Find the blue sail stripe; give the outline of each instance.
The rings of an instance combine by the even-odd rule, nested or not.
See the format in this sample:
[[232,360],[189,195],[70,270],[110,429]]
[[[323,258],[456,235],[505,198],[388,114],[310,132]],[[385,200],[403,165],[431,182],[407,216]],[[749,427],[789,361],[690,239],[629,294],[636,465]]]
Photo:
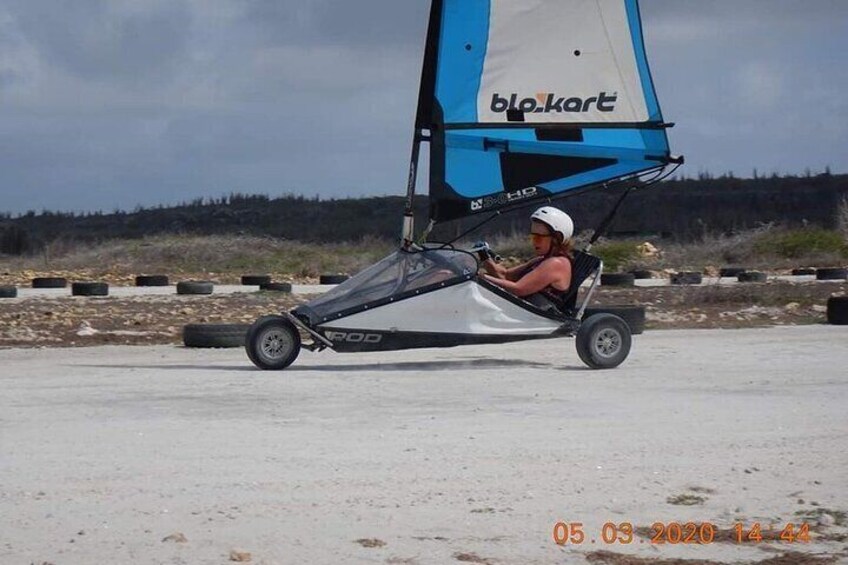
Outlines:
[[496,147],[486,147],[499,142],[507,142],[510,152],[568,156],[614,158],[630,160],[644,160],[646,155],[661,155],[665,153],[664,136],[660,130],[618,130],[597,130],[586,133],[584,142],[559,142],[537,141],[533,130],[466,130],[461,133],[450,132],[446,136],[446,145],[450,147],[495,152],[504,149]]
[[649,118],[652,121],[662,121],[662,117],[649,70],[643,39],[641,20],[637,0],[625,0],[625,6],[629,23],[633,45],[643,91],[647,107]]
[[436,97],[442,107],[445,123],[466,122],[472,123],[477,122],[477,98],[482,76],[488,41],[490,12],[490,0],[445,0],[442,21],[442,31],[439,46],[437,81],[435,86]]

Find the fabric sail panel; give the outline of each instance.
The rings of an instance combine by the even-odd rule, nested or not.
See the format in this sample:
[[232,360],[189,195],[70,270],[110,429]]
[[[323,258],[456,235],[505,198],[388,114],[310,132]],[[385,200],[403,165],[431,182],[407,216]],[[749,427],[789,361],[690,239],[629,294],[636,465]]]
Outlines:
[[668,141],[645,54],[637,0],[433,0],[416,122],[416,128],[430,130],[430,188],[431,216],[438,223],[572,191],[662,166],[669,160]]

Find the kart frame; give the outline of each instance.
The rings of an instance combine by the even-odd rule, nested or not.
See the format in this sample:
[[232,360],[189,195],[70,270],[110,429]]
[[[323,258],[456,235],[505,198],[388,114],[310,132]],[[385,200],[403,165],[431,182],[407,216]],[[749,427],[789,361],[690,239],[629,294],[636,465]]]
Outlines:
[[[565,311],[544,307],[518,297],[478,275],[480,261],[472,253],[443,246],[399,250],[314,300],[279,316],[268,316],[258,319],[248,332],[246,346],[248,357],[262,369],[282,369],[293,362],[301,348],[316,352],[328,349],[338,352],[388,351],[430,347],[445,347],[577,336],[578,355],[592,368],[610,368],[621,363],[630,351],[630,329],[622,319],[610,314],[600,314],[581,320],[599,282],[603,264],[601,259],[578,250],[572,259],[572,288],[565,296]],[[588,279],[590,285],[577,305],[578,291]],[[312,341],[301,342],[301,335],[310,337]]]

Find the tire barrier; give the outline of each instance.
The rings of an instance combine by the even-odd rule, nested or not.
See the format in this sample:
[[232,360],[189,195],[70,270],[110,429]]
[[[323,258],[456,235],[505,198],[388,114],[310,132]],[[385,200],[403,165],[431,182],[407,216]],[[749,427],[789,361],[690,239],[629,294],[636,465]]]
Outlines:
[[73,282],[71,292],[72,296],[108,296],[109,292],[109,287],[108,283],[100,282]]
[[244,346],[249,324],[188,324],[183,327],[183,342],[186,347],[205,348],[232,348]]
[[811,276],[816,274],[816,269],[812,268],[796,268],[791,271],[791,275],[796,276]]
[[176,291],[180,295],[208,295],[213,293],[214,283],[207,281],[182,281],[177,283]]
[[38,277],[32,279],[32,288],[65,288],[67,285],[67,279],[62,277]]
[[649,279],[653,278],[652,272],[649,270],[639,269],[641,270],[634,270],[629,272],[635,277],[633,278],[637,280],[644,279]]
[[269,282],[271,283],[261,284],[260,286],[260,290],[267,291],[271,291],[288,293],[292,292],[292,284],[287,282]]
[[169,278],[165,275],[140,275],[135,277],[135,286],[140,287],[154,287],[169,286]]
[[17,297],[17,286],[0,286],[0,298],[13,298]]
[[272,281],[271,276],[267,275],[243,275],[241,278],[241,284],[244,285],[256,286],[260,286],[264,284],[270,284]]
[[745,271],[738,274],[737,277],[738,282],[742,283],[753,282],[767,282],[767,276],[765,273],[756,271]]
[[602,273],[601,275],[600,282],[601,286],[634,286],[635,276],[631,273]]
[[848,325],[848,296],[832,296],[828,299],[827,306],[827,320],[829,324],[838,325]]
[[719,277],[737,277],[742,273],[746,272],[748,269],[741,267],[725,267],[720,269],[719,273]]
[[820,268],[816,270],[816,280],[844,280],[848,278],[848,269],[842,268]]
[[319,284],[324,285],[335,284],[339,284],[348,280],[349,276],[342,274],[327,274],[319,276]]
[[628,305],[602,305],[604,306],[587,307],[584,313],[582,320],[586,320],[591,316],[599,314],[612,314],[617,316],[623,320],[630,327],[631,334],[636,335],[643,333],[645,325],[645,308],[642,306]]
[[672,285],[697,285],[702,283],[703,275],[699,272],[679,272],[671,275],[670,281]]

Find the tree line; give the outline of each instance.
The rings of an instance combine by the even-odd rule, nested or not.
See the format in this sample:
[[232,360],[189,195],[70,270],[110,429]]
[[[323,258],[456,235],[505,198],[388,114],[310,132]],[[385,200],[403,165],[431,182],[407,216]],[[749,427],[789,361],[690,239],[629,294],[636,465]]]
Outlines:
[[[130,212],[116,210],[109,213],[30,212],[16,217],[6,214],[0,216],[0,253],[17,254],[36,252],[46,244],[59,239],[92,242],[114,239],[128,239],[160,234],[249,234],[309,242],[330,242],[356,240],[363,237],[398,238],[404,203],[403,197],[375,197],[325,200],[290,195],[273,198],[266,195],[233,194],[216,198],[198,199],[171,207],[137,208]],[[765,223],[777,223],[792,226],[811,225],[826,228],[835,228],[838,203],[848,195],[848,175],[833,175],[829,171],[816,175],[740,179],[727,174],[717,178],[680,178],[637,189],[630,194],[608,232],[612,236],[653,235],[688,240],[708,233],[725,233],[752,228]],[[595,229],[629,184],[617,188],[579,193],[553,202],[573,215],[578,230]],[[527,230],[528,210],[504,214],[485,226],[480,235]],[[476,216],[438,226],[432,235],[439,240],[451,239],[483,219]],[[418,196],[415,203],[417,226],[423,226],[427,216],[427,196]]]

